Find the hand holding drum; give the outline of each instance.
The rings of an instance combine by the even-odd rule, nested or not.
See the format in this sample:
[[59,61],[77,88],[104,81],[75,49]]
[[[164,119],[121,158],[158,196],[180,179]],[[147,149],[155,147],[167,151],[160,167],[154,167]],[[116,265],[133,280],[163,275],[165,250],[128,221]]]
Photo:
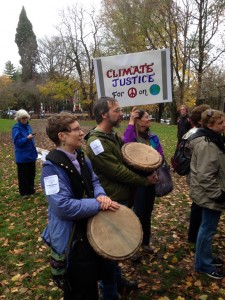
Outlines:
[[116,211],[120,206],[117,202],[113,201],[108,197],[104,195],[101,195],[97,197],[96,200],[101,203],[101,210],[107,210]]
[[158,178],[157,173],[155,170],[151,175],[147,176],[148,181],[150,185],[152,184],[156,184],[158,182]]

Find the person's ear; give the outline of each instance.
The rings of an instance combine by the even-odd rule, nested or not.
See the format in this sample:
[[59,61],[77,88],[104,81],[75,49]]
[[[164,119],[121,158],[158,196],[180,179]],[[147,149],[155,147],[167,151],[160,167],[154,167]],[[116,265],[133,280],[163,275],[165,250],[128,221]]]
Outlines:
[[61,143],[65,143],[66,139],[65,134],[65,132],[59,132],[58,135],[58,137]]
[[108,111],[107,113],[104,113],[100,116],[102,116],[102,119],[106,119],[108,115]]

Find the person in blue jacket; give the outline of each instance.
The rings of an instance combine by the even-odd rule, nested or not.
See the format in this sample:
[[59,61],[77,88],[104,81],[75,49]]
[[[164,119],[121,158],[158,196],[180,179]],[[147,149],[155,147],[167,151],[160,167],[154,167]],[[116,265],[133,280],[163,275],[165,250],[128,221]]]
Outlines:
[[106,194],[92,168],[90,161],[84,155],[82,148],[84,134],[79,124],[75,115],[68,113],[62,113],[51,116],[47,120],[46,132],[51,141],[56,145],[56,149],[49,152],[44,163],[41,176],[41,184],[49,206],[48,211],[48,224],[42,235],[43,239],[51,247],[51,257],[50,261],[53,278],[54,283],[64,291],[64,300],[98,300],[98,280],[105,276],[110,276],[105,267],[105,259],[99,256],[90,245],[87,238],[87,224],[88,218],[95,215],[101,210],[110,210],[115,211],[119,208],[119,204],[111,200]]
[[15,120],[18,122],[12,127],[12,137],[14,145],[15,158],[17,166],[18,175],[19,193],[23,198],[27,198],[31,195],[35,193],[35,187],[34,183],[36,172],[36,161],[38,154],[35,146],[34,137],[34,133],[32,133],[32,129],[28,122],[30,118],[30,116],[26,110],[21,109],[16,112]]

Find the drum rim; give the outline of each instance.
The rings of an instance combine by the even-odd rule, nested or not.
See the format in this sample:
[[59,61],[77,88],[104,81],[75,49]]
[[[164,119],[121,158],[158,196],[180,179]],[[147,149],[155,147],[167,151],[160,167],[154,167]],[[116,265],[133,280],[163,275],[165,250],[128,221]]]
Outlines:
[[[158,151],[153,148],[152,146],[136,142],[131,142],[123,145],[121,148],[122,155],[125,162],[130,166],[137,169],[138,170],[149,172],[151,172],[159,168],[162,163],[162,158]],[[127,155],[125,151],[127,147],[131,147],[129,146],[138,147],[144,147],[149,150],[150,148],[151,150],[151,152],[158,156],[158,158],[157,162],[156,162],[150,166],[144,166],[140,163],[136,161],[130,160],[128,160],[132,158],[125,156]]]
[[[98,214],[90,218],[89,219],[87,225],[87,237],[90,244],[93,248],[96,253],[101,256],[107,259],[109,259],[117,261],[122,261],[131,258],[139,249],[142,243],[143,235],[142,227],[139,219],[136,215],[131,209],[126,206],[122,205],[120,205],[120,208],[125,209],[129,209],[129,213],[130,211],[132,215],[135,216],[135,221],[137,221],[138,226],[140,230],[140,239],[135,249],[133,249],[133,251],[126,255],[119,256],[115,256],[111,255],[108,253],[104,253],[102,248],[98,246],[94,239],[91,235],[91,225],[93,221],[93,220]],[[106,213],[110,211],[108,211],[101,211],[98,213]],[[113,213],[115,212],[110,212]]]

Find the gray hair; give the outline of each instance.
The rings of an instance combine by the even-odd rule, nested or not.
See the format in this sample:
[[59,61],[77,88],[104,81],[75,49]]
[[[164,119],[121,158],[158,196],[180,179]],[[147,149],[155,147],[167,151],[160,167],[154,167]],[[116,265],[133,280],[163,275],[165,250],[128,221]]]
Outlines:
[[22,118],[25,117],[29,119],[30,119],[30,115],[29,114],[26,110],[22,109],[21,109],[17,111],[15,116],[15,120],[18,121]]

